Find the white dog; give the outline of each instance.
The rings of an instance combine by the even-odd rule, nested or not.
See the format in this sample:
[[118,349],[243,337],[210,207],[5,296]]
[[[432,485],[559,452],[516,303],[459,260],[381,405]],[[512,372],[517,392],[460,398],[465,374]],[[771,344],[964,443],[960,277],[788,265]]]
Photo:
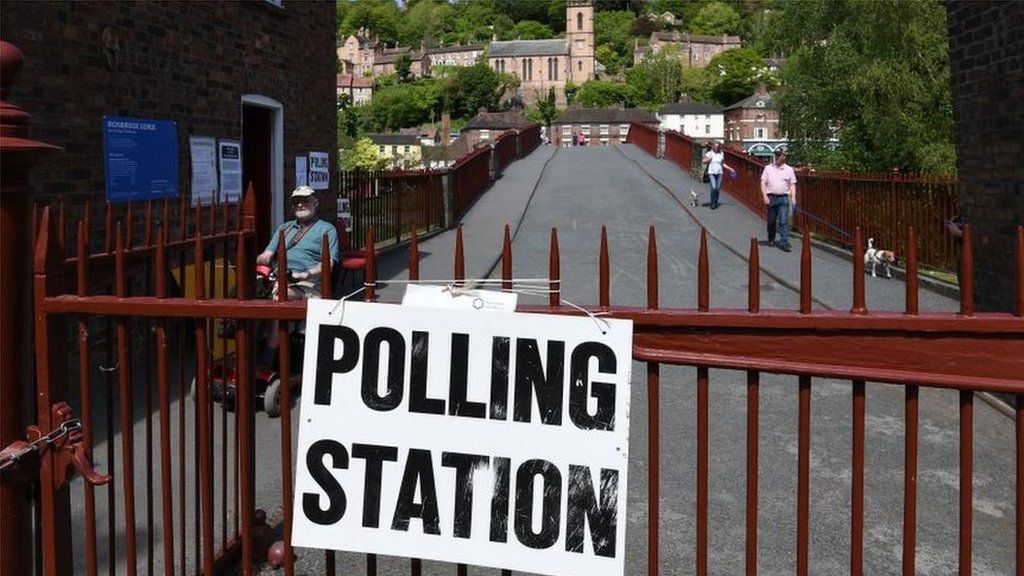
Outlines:
[[871,276],[876,278],[876,266],[880,266],[888,279],[892,277],[891,266],[896,263],[897,259],[895,253],[889,250],[885,250],[875,249],[873,245],[873,238],[869,238],[868,243],[868,247],[864,255],[864,261],[866,269],[869,269]]
[[691,207],[698,207],[700,199],[700,194],[691,188],[689,192]]

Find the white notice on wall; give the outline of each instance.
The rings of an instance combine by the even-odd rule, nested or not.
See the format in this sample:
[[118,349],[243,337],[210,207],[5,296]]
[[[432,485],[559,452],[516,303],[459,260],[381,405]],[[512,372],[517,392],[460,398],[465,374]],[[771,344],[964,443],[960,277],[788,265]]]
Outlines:
[[325,152],[311,152],[308,153],[309,159],[309,168],[308,185],[315,190],[325,190],[329,188],[330,182],[330,163],[329,154]]
[[308,184],[307,177],[307,158],[304,156],[295,156],[295,187],[303,186]]
[[221,194],[220,198],[221,202],[229,203],[237,201],[242,196],[242,168],[241,141],[219,140],[218,151],[220,174]]
[[212,137],[189,136],[191,167],[191,195],[192,205],[213,203],[218,190],[217,173],[216,139]]
[[496,314],[367,303],[309,300],[308,308],[292,542],[297,546],[423,558],[555,575],[624,575],[632,325],[631,321],[517,313]]

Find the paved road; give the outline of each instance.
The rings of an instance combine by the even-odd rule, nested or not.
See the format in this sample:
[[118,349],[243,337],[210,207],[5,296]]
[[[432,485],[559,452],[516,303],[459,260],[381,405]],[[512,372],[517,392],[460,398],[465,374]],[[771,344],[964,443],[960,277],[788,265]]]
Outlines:
[[[468,278],[497,275],[503,225],[510,224],[516,232],[513,244],[515,277],[546,277],[550,228],[559,227],[564,299],[583,305],[596,303],[600,225],[607,224],[611,257],[611,303],[642,306],[645,298],[645,260],[648,225],[656,226],[660,253],[662,307],[694,307],[696,300],[696,266],[701,225],[709,230],[713,307],[746,307],[746,254],[751,236],[763,236],[763,224],[728,195],[719,211],[686,206],[686,190],[703,186],[671,164],[653,159],[631,145],[614,148],[542,148],[512,165],[463,218]],[[812,386],[811,528],[810,573],[831,574],[848,572],[850,472],[850,383],[816,379]],[[762,376],[760,446],[759,566],[762,574],[792,574],[795,570],[797,403],[795,377]],[[710,565],[712,574],[733,574],[743,571],[745,452],[745,374],[733,371],[711,371],[710,416]],[[917,569],[920,574],[950,574],[957,568],[957,393],[925,390],[921,394]],[[663,367],[661,401],[661,573],[684,574],[694,571],[695,368]],[[901,557],[903,438],[903,393],[900,387],[869,383],[867,390],[867,427],[865,541],[867,574],[896,573]],[[999,449],[1013,433],[1012,421],[979,400],[975,412],[974,574],[1012,573],[1014,454]],[[647,502],[647,399],[643,365],[634,363],[632,409],[627,574],[643,573],[646,565]],[[761,307],[791,309],[798,305],[799,256],[762,247]],[[813,258],[815,306],[844,310],[851,304],[851,267],[845,260],[816,249]],[[454,233],[447,232],[422,242],[421,277],[444,279],[452,277]],[[382,301],[396,301],[401,297],[407,255],[401,249],[384,256],[380,268]],[[868,308],[900,311],[904,302],[902,282],[867,278]],[[279,421],[258,418],[261,460],[274,463],[278,458]],[[272,510],[280,503],[279,471],[268,469],[258,475],[259,506]],[[322,554],[300,550],[297,574],[322,574]],[[958,303],[923,291],[921,310],[954,311]],[[382,557],[380,574],[408,574],[408,561]],[[341,554],[343,572],[361,571],[365,561],[359,555]],[[451,566],[425,562],[426,574],[452,574]],[[472,574],[491,574],[495,571],[473,568]],[[545,300],[523,296],[523,303]]]

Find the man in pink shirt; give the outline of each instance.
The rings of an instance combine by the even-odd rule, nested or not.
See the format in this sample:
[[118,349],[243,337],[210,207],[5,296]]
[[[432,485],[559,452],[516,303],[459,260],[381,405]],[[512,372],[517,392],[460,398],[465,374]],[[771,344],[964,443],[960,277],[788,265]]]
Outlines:
[[792,251],[789,241],[789,219],[792,209],[796,204],[796,184],[797,180],[793,169],[785,163],[785,150],[779,149],[774,152],[774,162],[765,166],[761,178],[761,192],[763,201],[768,208],[767,221],[767,229],[769,245],[775,246],[776,227],[778,228],[780,240],[777,247],[786,252]]

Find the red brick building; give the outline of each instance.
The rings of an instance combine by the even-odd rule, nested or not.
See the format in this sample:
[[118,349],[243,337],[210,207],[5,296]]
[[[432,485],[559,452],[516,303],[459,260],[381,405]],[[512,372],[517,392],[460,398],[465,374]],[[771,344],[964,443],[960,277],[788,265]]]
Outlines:
[[754,94],[729,106],[724,109],[725,125],[725,144],[734,148],[742,149],[754,155],[764,157],[772,157],[775,149],[786,146],[787,140],[779,129],[779,114],[772,95],[761,85]]
[[33,172],[31,186],[37,196],[72,196],[78,203],[89,197],[97,202],[104,198],[103,115],[118,115],[178,122],[180,194],[190,195],[189,136],[205,136],[243,141],[243,182],[253,182],[258,193],[259,231],[268,238],[270,226],[283,218],[285,193],[295,185],[294,157],[314,150],[336,154],[335,36],[333,3],[289,0],[256,0],[244,2],[113,2],[89,1],[4,2],[0,37],[21,49],[26,64],[9,98],[33,115],[31,136],[63,148],[54,159]]

